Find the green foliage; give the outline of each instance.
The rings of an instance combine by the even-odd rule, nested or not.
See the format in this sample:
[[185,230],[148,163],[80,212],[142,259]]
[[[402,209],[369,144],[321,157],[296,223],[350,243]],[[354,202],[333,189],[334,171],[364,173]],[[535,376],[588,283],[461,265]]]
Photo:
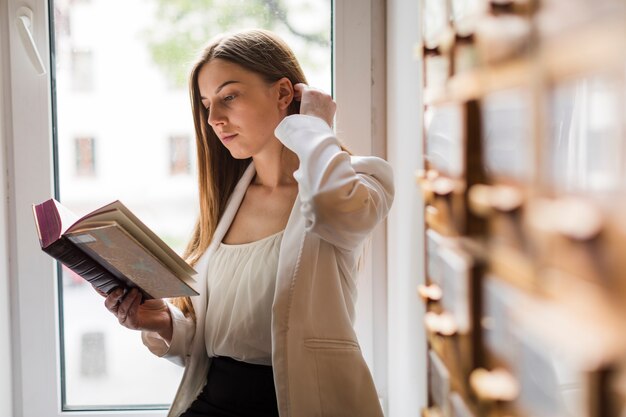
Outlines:
[[[157,25],[145,33],[149,50],[154,61],[164,72],[174,87],[181,87],[186,84],[189,67],[195,56],[208,41],[218,34],[236,29],[259,27],[272,30],[282,27],[306,42],[319,45],[328,45],[329,41],[324,34],[311,34],[301,33],[290,25],[285,7],[280,0],[154,0]],[[308,57],[302,57],[306,62]]]

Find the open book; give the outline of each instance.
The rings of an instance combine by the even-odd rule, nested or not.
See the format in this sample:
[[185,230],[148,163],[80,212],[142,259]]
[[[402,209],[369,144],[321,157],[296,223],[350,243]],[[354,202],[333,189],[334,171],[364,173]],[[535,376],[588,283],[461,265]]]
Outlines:
[[197,273],[178,255],[118,200],[79,218],[53,198],[37,205],[33,205],[33,212],[42,250],[91,283],[94,287],[107,294],[117,287],[121,286],[127,288],[137,287],[143,294],[144,299],[199,295],[191,286],[196,281],[191,277]]

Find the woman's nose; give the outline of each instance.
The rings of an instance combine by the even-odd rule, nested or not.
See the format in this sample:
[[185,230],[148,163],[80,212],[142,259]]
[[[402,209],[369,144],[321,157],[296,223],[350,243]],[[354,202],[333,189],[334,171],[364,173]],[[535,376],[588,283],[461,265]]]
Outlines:
[[208,124],[214,127],[225,122],[226,118],[224,112],[219,109],[218,106],[211,106],[213,107],[209,110],[208,119]]

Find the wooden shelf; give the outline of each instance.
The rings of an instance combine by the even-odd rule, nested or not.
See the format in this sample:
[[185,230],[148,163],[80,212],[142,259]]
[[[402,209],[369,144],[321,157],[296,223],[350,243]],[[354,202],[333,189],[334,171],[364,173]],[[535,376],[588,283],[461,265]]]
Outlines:
[[624,75],[624,66],[626,62],[623,55],[626,48],[626,26],[621,18],[586,26],[577,31],[573,31],[565,36],[556,37],[546,41],[540,50],[538,59],[542,64],[548,78],[556,80],[586,75],[592,73],[620,72]]
[[536,62],[527,58],[522,58],[515,60],[481,68],[454,76],[449,79],[446,87],[435,90],[429,89],[424,89],[424,105],[438,105],[453,102],[462,102],[474,99],[478,99],[491,92],[530,84],[534,77],[538,77],[538,70]]
[[[584,417],[616,416],[626,408],[626,337],[620,331],[626,311],[625,248],[626,242],[626,152],[626,14],[582,16],[576,27],[542,22],[539,15],[529,16],[530,33],[522,55],[438,80],[437,88],[423,91],[427,117],[459,103],[465,110],[462,131],[451,136],[464,138],[449,145],[461,150],[465,168],[458,180],[471,190],[436,196],[431,187],[425,186],[426,271],[429,282],[439,290],[428,300],[427,346],[441,357],[440,367],[454,375],[460,370],[510,366],[525,398],[467,396],[465,400],[477,417],[520,416],[543,413],[531,393],[540,391],[556,397],[560,388],[547,379],[533,379],[532,370],[543,367],[558,354],[567,351],[571,373],[580,383],[580,397],[594,400],[578,408]],[[454,389],[445,395],[449,402],[444,402],[435,377],[428,390],[440,398],[430,406],[446,404],[441,410],[434,406],[424,411],[423,417],[451,412],[448,408]],[[533,211],[542,199],[565,199],[576,197],[581,201],[564,200],[558,205],[546,205],[538,222]],[[451,246],[471,259],[471,268],[460,266],[445,251]],[[454,333],[455,323],[463,322],[465,306],[469,306],[470,330]],[[549,178],[552,171],[576,173],[569,182]],[[518,50],[503,36],[492,39],[510,44],[498,44]],[[567,0],[558,0],[565,11],[574,6]],[[419,183],[428,185],[426,172],[418,175]],[[436,128],[426,140],[437,141]],[[469,68],[475,61],[455,68]],[[597,7],[593,1],[584,7]],[[596,168],[606,162],[607,169]],[[562,413],[558,404],[554,414]]]
[[618,73],[624,76],[626,41],[626,26],[620,17],[611,20],[586,26],[566,36],[560,36],[545,40],[532,55],[509,60],[496,64],[483,66],[474,70],[451,77],[443,87],[424,90],[424,102],[425,106],[479,99],[490,92],[527,85],[543,80],[552,81],[598,73]]

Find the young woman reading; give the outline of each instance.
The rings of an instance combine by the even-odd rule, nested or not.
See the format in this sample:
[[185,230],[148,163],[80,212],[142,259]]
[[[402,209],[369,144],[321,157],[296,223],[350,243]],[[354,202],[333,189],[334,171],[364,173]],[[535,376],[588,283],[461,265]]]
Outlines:
[[352,156],[343,149],[331,128],[336,106],[330,96],[307,86],[305,77],[291,49],[274,34],[259,29],[216,38],[205,48],[190,74],[190,90],[197,142],[200,204],[200,216],[185,256],[198,272],[196,289],[201,295],[192,299],[142,301],[138,291],[115,290],[105,298],[105,306],[128,328],[141,330],[144,343],[153,353],[186,367],[169,415],[182,416],[381,417],[382,413],[374,384],[361,352],[353,329],[358,269],[370,231],[386,217],[393,199],[393,183],[391,167],[380,158]]

